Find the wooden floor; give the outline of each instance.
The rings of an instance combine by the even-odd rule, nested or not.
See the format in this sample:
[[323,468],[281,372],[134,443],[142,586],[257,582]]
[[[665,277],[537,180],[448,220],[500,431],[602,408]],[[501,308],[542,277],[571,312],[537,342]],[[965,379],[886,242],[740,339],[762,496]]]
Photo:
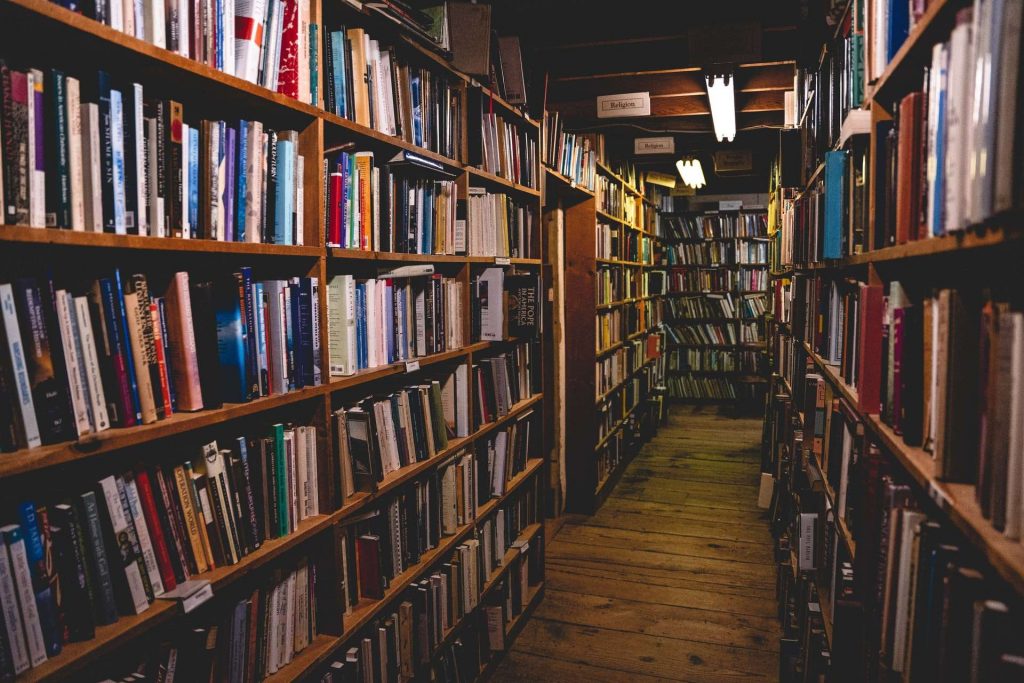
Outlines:
[[721,409],[675,406],[668,425],[639,453],[601,509],[593,517],[571,516],[547,547],[546,594],[491,680],[496,682],[543,681],[634,682],[677,681],[704,683],[777,680],[779,627],[775,615],[773,545],[764,513],[756,508],[761,419],[731,419]]

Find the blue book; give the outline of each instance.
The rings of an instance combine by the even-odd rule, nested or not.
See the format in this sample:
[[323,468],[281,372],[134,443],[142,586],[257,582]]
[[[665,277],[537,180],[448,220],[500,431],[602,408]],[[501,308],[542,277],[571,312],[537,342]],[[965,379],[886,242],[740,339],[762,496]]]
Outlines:
[[413,143],[419,146],[423,146],[423,129],[421,100],[420,77],[415,75],[411,79],[412,105],[413,131]]
[[295,153],[294,144],[290,141],[279,137],[277,157],[278,161],[278,174],[276,188],[275,210],[274,223],[276,244],[289,245],[293,244],[294,189],[295,185]]
[[287,366],[289,379],[288,390],[298,389],[300,380],[296,374],[295,345],[295,310],[293,306],[296,302],[296,287],[289,282],[283,289],[285,296],[285,303],[284,307],[285,315],[285,358]]
[[289,344],[294,370],[295,389],[299,389],[305,386],[305,359],[304,348],[306,344],[304,322],[302,312],[302,301],[303,295],[299,280],[295,278],[289,286],[290,294],[290,313],[289,318],[291,331]]
[[831,151],[826,153],[824,174],[825,190],[825,205],[823,249],[822,256],[826,259],[837,259],[842,257],[841,248],[844,217],[844,182],[847,159],[846,151]]
[[887,35],[887,61],[890,63],[907,38],[909,30],[909,7],[910,3],[905,0],[890,0],[889,5]]
[[946,77],[947,71],[943,71],[940,80],[940,86],[937,99],[936,126],[935,159],[936,167],[934,184],[932,189],[931,200],[933,204],[933,217],[932,234],[936,236],[944,234],[944,180],[947,96],[948,82]]
[[304,386],[315,386],[314,367],[313,332],[314,328],[313,319],[313,294],[312,279],[308,277],[301,277],[298,283],[299,294],[298,299],[298,338],[297,355],[300,361],[303,382]]
[[223,42],[224,28],[224,7],[223,0],[216,0],[215,5],[215,15],[214,19],[215,23],[215,67],[220,70],[224,70],[224,56],[223,52],[224,48]]
[[256,333],[256,309],[253,294],[253,287],[252,268],[247,266],[239,269],[240,280],[239,284],[242,294],[242,301],[245,326],[243,330],[246,341],[246,375],[249,399],[260,397],[257,358]]
[[200,137],[199,130],[190,126],[189,131],[189,196],[188,200],[190,229],[192,239],[197,236],[199,221],[199,147]]
[[237,185],[235,193],[236,204],[235,215],[235,240],[239,242],[246,242],[246,237],[247,179],[247,171],[249,151],[248,146],[249,123],[245,120],[240,120],[238,131],[238,153],[236,174],[237,180]]
[[357,362],[359,370],[367,368],[367,343],[365,331],[365,324],[366,308],[365,297],[366,295],[364,283],[357,283],[355,288],[356,308]]
[[122,95],[118,90],[110,90],[110,115],[113,170],[113,199],[115,230],[117,234],[127,234],[126,203],[126,181],[123,106]]
[[[30,502],[23,502],[18,508],[19,520],[25,541],[27,558],[31,576],[40,625],[48,658],[53,657],[62,651],[63,633],[60,627],[56,602],[57,578],[46,560],[52,557],[52,547],[50,553],[46,552],[34,504]],[[49,538],[48,528],[45,537]]]
[[115,269],[114,273],[115,303],[119,309],[115,311],[116,323],[119,328],[118,333],[122,341],[122,346],[131,394],[137,424],[142,422],[141,406],[138,392],[138,388],[133,355],[130,342],[124,298],[124,293],[119,269]]
[[245,364],[245,343],[241,304],[237,285],[233,277],[217,283],[214,289],[214,302],[217,338],[217,346],[220,371],[222,397],[224,402],[241,403],[247,400]]
[[103,216],[104,232],[116,232],[116,218],[114,212],[114,172],[111,109],[111,95],[110,76],[104,71],[99,71],[97,77],[98,107],[100,118],[101,175]]
[[348,118],[347,108],[346,79],[345,62],[343,54],[345,39],[344,31],[331,31],[331,56],[333,72],[333,81],[335,94],[334,99],[335,114],[344,118]]
[[224,134],[223,141],[225,153],[225,175],[222,200],[224,209],[225,222],[223,227],[224,233],[224,240],[230,242],[236,241],[235,232],[235,192],[237,167],[236,169],[237,130],[231,127],[224,126],[223,130]]
[[257,281],[254,285],[254,301],[255,313],[258,378],[260,390],[260,395],[269,395],[270,391],[268,384],[268,363],[266,338],[269,333],[266,326],[265,310],[266,306],[264,288],[263,283]]

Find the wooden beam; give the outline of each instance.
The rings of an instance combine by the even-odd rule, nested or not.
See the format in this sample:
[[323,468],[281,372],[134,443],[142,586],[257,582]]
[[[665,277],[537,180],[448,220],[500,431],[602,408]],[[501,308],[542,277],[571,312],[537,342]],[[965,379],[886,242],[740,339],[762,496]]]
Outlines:
[[[683,95],[651,97],[651,117],[628,117],[628,122],[634,122],[669,117],[710,116],[710,109],[706,96],[692,96]],[[737,113],[777,111],[784,111],[784,93],[776,90],[750,93],[740,93],[737,97]],[[570,121],[580,118],[595,118],[596,106],[594,99],[552,103],[550,109],[558,111]],[[620,122],[627,119],[613,119]]]

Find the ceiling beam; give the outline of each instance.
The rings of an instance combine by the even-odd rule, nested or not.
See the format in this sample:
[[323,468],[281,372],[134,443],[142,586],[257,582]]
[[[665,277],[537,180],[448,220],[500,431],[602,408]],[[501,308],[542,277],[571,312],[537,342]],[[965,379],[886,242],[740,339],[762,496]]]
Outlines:
[[[681,95],[677,96],[660,96],[651,98],[651,115],[647,117],[624,117],[616,119],[599,119],[604,121],[617,120],[642,121],[667,117],[710,116],[710,107],[707,99],[703,92],[696,96]],[[737,94],[737,113],[776,111],[784,112],[784,93],[780,91],[757,91],[759,92]],[[555,103],[549,106],[574,124],[580,119],[596,119],[596,105],[594,99]]]

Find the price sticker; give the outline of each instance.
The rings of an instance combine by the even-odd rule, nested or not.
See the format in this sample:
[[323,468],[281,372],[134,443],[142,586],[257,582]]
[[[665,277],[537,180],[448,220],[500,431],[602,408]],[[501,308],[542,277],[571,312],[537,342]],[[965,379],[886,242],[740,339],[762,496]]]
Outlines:
[[495,257],[495,265],[503,266],[507,266],[511,265],[511,261],[509,257]]
[[405,362],[405,372],[410,373],[415,372],[420,370],[420,364],[418,360],[411,360]]

